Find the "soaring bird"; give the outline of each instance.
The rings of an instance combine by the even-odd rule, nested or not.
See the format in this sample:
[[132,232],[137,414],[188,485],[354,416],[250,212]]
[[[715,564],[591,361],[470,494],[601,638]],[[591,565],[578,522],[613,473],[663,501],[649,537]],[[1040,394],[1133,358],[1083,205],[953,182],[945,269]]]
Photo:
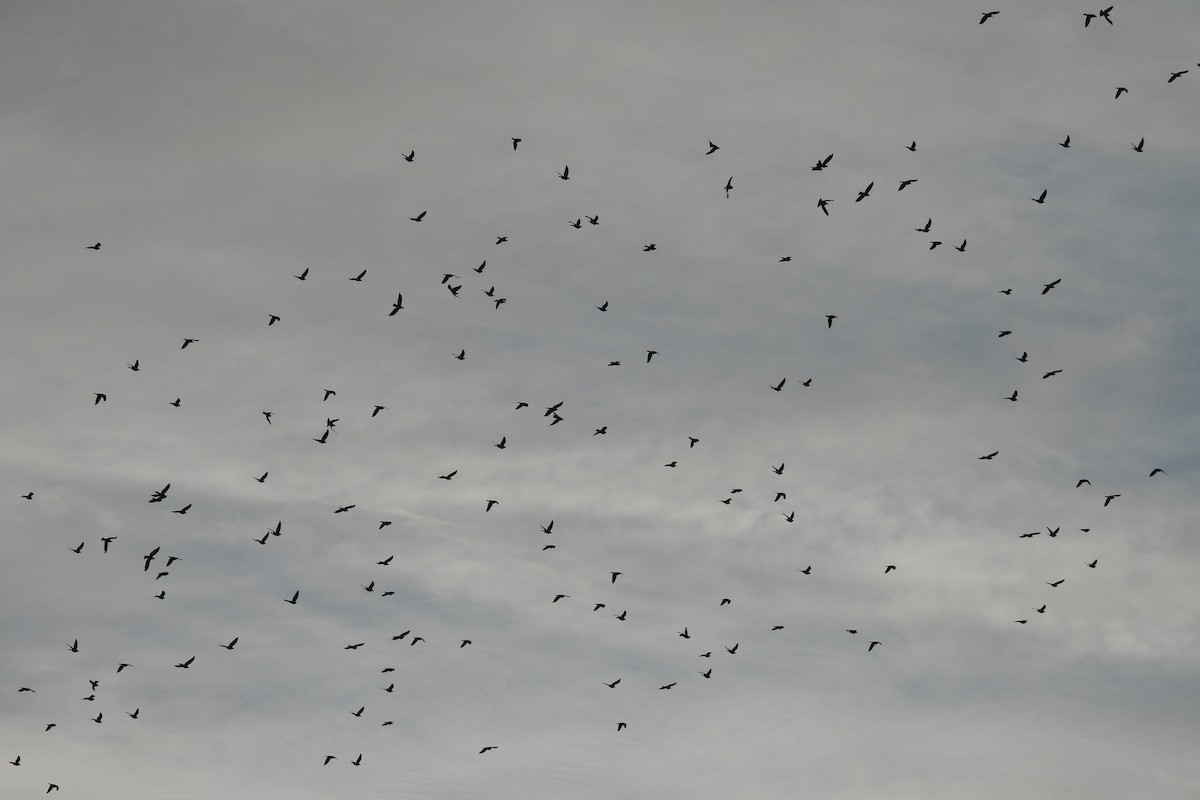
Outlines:
[[309,268],[305,268],[300,275],[292,276],[302,281],[306,280],[309,272]]
[[81,553],[82,550],[86,542],[82,542],[75,548],[68,548],[77,554]]
[[177,398],[173,401],[169,402],[169,405],[171,405],[177,408],[180,407],[181,403],[181,398]]
[[351,504],[349,505],[337,507],[333,513],[337,514],[340,513],[345,513],[354,508],[357,504]]
[[546,525],[541,527],[541,531],[546,534],[551,534],[554,524],[554,520],[552,520]]
[[877,641],[872,641],[869,643],[868,652],[870,652],[876,646],[881,644],[881,642]]
[[961,245],[954,247],[960,252],[965,252],[968,240],[964,239]]
[[1028,355],[1027,351],[1023,351],[1022,355],[1019,357],[1015,357],[1013,358],[1025,364],[1028,360]]
[[60,790],[59,785],[54,783],[49,783],[46,793],[49,794],[51,791]]
[[284,602],[294,605],[296,605],[300,594],[299,590],[296,590],[293,595],[290,599],[284,598]]
[[941,245],[943,243],[940,241],[931,241],[930,244],[930,248],[928,249],[932,250]]
[[133,719],[137,719],[140,712],[140,708],[135,708],[135,712],[126,712],[128,716],[129,716]]
[[620,677],[611,683],[603,682],[609,689],[615,688],[621,681]]
[[1140,153],[1143,152],[1144,144],[1144,137],[1139,140],[1138,144],[1131,144],[1132,149],[1136,152]]
[[269,314],[269,318],[268,327],[281,320],[280,316],[272,314]]
[[1097,559],[1085,565],[1091,568],[1095,569],[1098,563],[1098,559]]
[[659,687],[660,690],[668,690],[672,688],[676,685],[676,682],[672,682],[672,683],[665,685]]
[[188,669],[192,663],[195,659],[195,656],[194,656],[181,663],[174,665],[177,668]]
[[85,249],[99,250],[101,248],[101,244],[102,243],[98,242],[93,245],[89,246],[88,245]]
[[1063,142],[1058,143],[1061,147],[1066,148],[1070,148],[1070,135],[1067,135]]
[[1085,28],[1089,26],[1092,19],[1096,17],[1098,14],[1084,12],[1083,15],[1085,18]]
[[904,146],[912,152],[916,152],[917,146],[915,141],[916,140],[912,141],[910,145]]
[[143,556],[144,560],[144,571],[148,571],[150,564],[158,553],[161,547],[155,547],[149,554]]
[[1103,507],[1107,507],[1113,499],[1122,496],[1119,494],[1113,494],[1111,495],[1106,495]]
[[867,185],[865,189],[859,192],[855,201],[856,203],[869,196],[870,192],[873,187],[873,181]]
[[493,443],[493,447],[494,446],[499,449],[506,449],[506,436],[502,436],[501,440],[497,443]]
[[410,221],[421,222],[426,215],[427,211],[422,211],[415,217],[410,218]]
[[498,746],[485,746],[479,751],[479,755],[487,752],[498,748]]
[[927,221],[923,227],[914,228],[915,231],[928,233],[931,229],[932,219],[928,217]]
[[710,140],[708,143],[709,145],[709,149],[705,155],[710,155],[716,152],[720,148],[716,145]]
[[406,155],[402,154],[402,156],[406,162],[412,162],[415,156],[415,150],[411,150],[409,154]]
[[192,505],[190,503],[179,509],[173,510],[172,513],[176,513],[182,515],[186,514]]
[[581,218],[577,218],[577,219],[573,221],[569,221],[570,226],[577,229],[581,228],[582,220]]
[[1128,89],[1124,87],[1116,87],[1116,91],[1115,94],[1114,99],[1118,99],[1122,93],[1128,93]]
[[512,147],[515,152],[519,143],[524,140],[520,139],[522,138],[511,137],[512,141]]
[[453,355],[454,358],[461,361],[465,360],[465,349],[460,349],[459,353]]
[[1016,402],[1018,399],[1018,390],[1014,390],[1012,395],[1005,398],[1011,401]]
[[786,464],[786,462],[782,462],[778,467],[771,466],[772,471],[777,475],[782,475]]
[[[393,307],[388,316],[394,316],[400,310],[403,308],[402,303],[403,296],[402,293],[398,293],[397,300],[393,303]],[[377,407],[377,409],[381,409],[383,407]]]
[[1005,336],[1013,334],[1011,330],[1003,330],[998,332],[998,338],[1002,338]]
[[494,499],[490,499],[486,501],[485,513],[491,510],[493,506],[497,505],[499,501]]
[[827,329],[832,328],[832,323],[834,319],[838,318],[837,315],[826,315],[827,323]]
[[498,245],[504,243],[508,241],[508,236],[497,236],[495,244]]
[[611,584],[615,584],[616,578],[624,573],[620,572],[611,572]]
[[601,306],[595,307],[602,312],[606,312],[608,309],[609,301],[606,300]]
[[591,225],[599,225],[599,214],[593,216],[589,216],[585,215],[585,217]]
[[827,208],[827,204],[834,201],[827,199],[819,198],[817,205],[819,209],[823,211],[826,216],[828,216],[829,212]]
[[904,179],[899,183],[898,191],[902,190],[908,186],[916,182],[919,179]]
[[888,572],[896,570],[896,565],[886,565],[885,568],[885,574],[890,573]]
[[728,180],[724,188],[726,194],[726,198],[729,199],[729,193],[732,189],[732,175]]
[[323,444],[327,443],[327,438],[329,434],[329,428],[327,428],[322,434],[319,438],[313,438],[313,441]]
[[556,603],[560,600],[566,598],[570,598],[571,596],[563,594],[558,594],[553,598],[552,603]]
[[737,650],[739,646],[739,643],[735,643],[732,648],[728,647],[725,648],[729,654],[736,654]]
[[656,250],[656,243],[651,243],[643,246],[643,252],[650,252]]
[[557,173],[558,177],[563,180],[569,180],[569,165],[566,165],[561,173]]
[[983,12],[982,16],[980,20],[979,24],[982,24],[992,17],[997,15],[1001,12],[997,11],[991,11],[987,12]]
[[1160,468],[1154,468],[1149,475],[1150,478],[1160,473],[1165,474],[1164,470]]
[[770,387],[772,389],[777,392],[781,391],[783,387],[786,382],[786,376],[777,384]]
[[327,755],[324,759],[323,765],[328,765],[329,762],[336,759],[336,756],[331,755]]
[[78,641],[79,640],[75,639],[72,644],[68,646],[68,650],[74,653],[78,653],[79,651]]
[[227,644],[222,644],[217,645],[231,651],[233,650],[238,641],[239,637],[235,637]]
[[360,753],[355,760],[349,762],[354,766],[360,766],[362,761],[362,754]]
[[811,169],[811,171],[820,171],[826,168],[829,164],[834,154],[829,154],[825,159],[819,160],[816,163]]
[[190,344],[198,342],[200,340],[193,338],[184,338],[182,343],[181,349],[186,349]]
[[1113,24],[1111,19],[1109,15],[1113,9],[1112,4],[1110,6],[1100,11],[1099,12],[1099,16],[1107,21],[1111,25]]
[[107,554],[110,543],[115,540],[118,536],[113,536],[109,537],[101,537],[103,552]]
[[1047,194],[1048,190],[1044,190],[1039,196],[1035,198],[1030,198],[1035,202],[1040,204],[1044,204]]
[[106,394],[102,393],[94,393],[95,398],[94,405],[97,405],[101,402],[106,402],[108,398]]
[[139,360],[135,359],[136,360],[132,364],[128,364],[127,367],[132,371],[139,371]]
[[646,358],[646,363],[650,363],[651,360],[654,355],[658,354],[658,351],[654,350],[647,350],[646,353],[647,353]]
[[1189,70],[1184,70],[1176,72],[1172,72],[1167,82],[1169,83],[1173,82],[1177,79],[1183,75],[1188,73]]
[[991,460],[997,455],[999,451],[995,451],[984,456],[980,456],[978,460]]
[[1090,480],[1086,479],[1080,479],[1078,480],[1075,488],[1079,488],[1084,484],[1092,485],[1091,484]]
[[1048,378],[1061,373],[1063,371],[1060,369],[1056,370],[1053,370],[1046,373],[1041,377],[1044,379]]
[[1047,585],[1049,585],[1053,588],[1056,588],[1064,582],[1065,582],[1065,577],[1064,579],[1060,579],[1054,582],[1047,582]]

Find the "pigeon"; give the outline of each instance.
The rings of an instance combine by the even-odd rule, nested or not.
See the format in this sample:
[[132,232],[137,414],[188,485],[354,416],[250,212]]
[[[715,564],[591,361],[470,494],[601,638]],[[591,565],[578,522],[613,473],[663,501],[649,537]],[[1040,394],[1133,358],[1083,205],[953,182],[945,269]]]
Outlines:
[[410,218],[410,220],[416,222],[422,222],[427,212],[428,211],[422,211],[415,217]]
[[705,155],[710,155],[716,152],[720,148],[716,145],[710,140],[708,143],[709,145],[709,149]]
[[979,24],[982,24],[992,17],[997,15],[1001,12],[997,11],[991,11],[987,12],[983,12],[982,16],[980,20]]

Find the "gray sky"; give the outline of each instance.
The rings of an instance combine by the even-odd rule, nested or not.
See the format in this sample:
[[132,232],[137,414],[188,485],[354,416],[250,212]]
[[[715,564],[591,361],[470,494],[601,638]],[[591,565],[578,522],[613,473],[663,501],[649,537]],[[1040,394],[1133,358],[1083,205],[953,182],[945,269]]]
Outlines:
[[261,3],[63,2],[0,6],[0,168],[6,287],[0,298],[1,486],[0,721],[0,795],[117,798],[754,798],[1191,798],[1200,794],[1196,592],[1199,152],[1200,16],[1189,1],[1126,5],[1085,27],[1082,6],[1021,0],[972,11],[951,0],[898,3]]

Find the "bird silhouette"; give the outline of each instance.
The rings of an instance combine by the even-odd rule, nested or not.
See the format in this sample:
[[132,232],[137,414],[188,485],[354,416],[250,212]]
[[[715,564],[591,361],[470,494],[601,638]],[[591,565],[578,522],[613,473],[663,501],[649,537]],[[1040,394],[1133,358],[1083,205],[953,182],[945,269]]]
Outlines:
[[[403,307],[402,303],[403,297],[402,293],[398,293],[397,300],[393,303],[393,307],[388,316],[394,316],[400,309],[401,311]],[[371,415],[374,416],[382,407],[376,407],[377,410]]]
[[99,250],[101,248],[101,244],[102,243],[98,242],[93,245],[89,246],[88,245],[85,249]]
[[1061,147],[1066,148],[1070,148],[1070,135],[1067,135],[1063,142],[1058,143]]
[[781,391],[783,387],[786,382],[786,376],[777,384],[770,387],[772,389],[777,392]]
[[302,281],[306,280],[309,272],[309,268],[305,268],[300,275],[292,276]]
[[882,644],[880,641],[872,641],[869,643],[868,652],[869,652],[874,649],[875,646]]
[[1165,474],[1165,470],[1158,468],[1153,468],[1151,472],[1149,473],[1149,477],[1153,477],[1158,474]]
[[402,154],[402,156],[406,162],[410,162],[410,163],[414,160],[415,154],[415,150],[411,150],[409,154],[406,155]]
[[983,12],[982,16],[980,20],[979,24],[982,24],[992,17],[997,16],[1000,12],[998,11],[991,11],[987,12]]
[[512,140],[512,146],[514,151],[516,151],[518,144],[524,139],[514,137],[510,137]]
[[1143,136],[1137,144],[1131,144],[1132,149],[1136,152],[1140,153],[1143,152],[1144,144],[1145,141]]
[[1124,87],[1116,87],[1116,91],[1113,99],[1117,99],[1124,93],[1128,93],[1128,89]]
[[415,222],[422,222],[427,212],[428,211],[422,211],[416,216],[409,219]]
[[604,685],[611,689],[616,687],[621,681],[620,677],[614,681],[610,683],[605,682]]
[[1054,582],[1047,582],[1047,585],[1051,586],[1052,588],[1056,588],[1064,582],[1065,582],[1065,577],[1064,579],[1060,579]]
[[1040,204],[1044,204],[1047,196],[1048,190],[1044,190],[1038,197],[1030,198],[1035,202]]
[[918,181],[915,179],[904,179],[899,183],[898,191],[901,191],[908,186]]
[[290,599],[284,598],[284,602],[294,605],[296,605],[300,594],[299,590],[296,590],[293,595]]
[[1120,494],[1114,494],[1110,495],[1106,495],[1103,507],[1107,507],[1111,502],[1114,499],[1121,496]]
[[1189,70],[1184,70],[1176,72],[1172,72],[1167,82],[1171,83],[1183,75],[1188,73]]
[[739,647],[741,643],[735,643],[731,648],[727,647],[725,648],[729,654],[736,654]]
[[833,201],[829,199],[819,198],[817,205],[820,210],[827,216],[829,216],[829,212],[827,207],[828,203],[833,202]]
[[239,639],[236,637],[227,644],[217,645],[231,651],[233,650]]
[[188,669],[195,659],[195,655],[185,661],[175,665],[173,665],[177,668]]
[[569,165],[564,167],[564,169],[561,173],[557,173],[558,177],[563,180],[569,180]]
[[727,200],[729,198],[729,194],[733,187],[732,184],[732,175],[728,180],[724,188]]
[[810,171],[821,171],[827,168],[833,157],[832,153],[825,158],[817,161]]
[[705,155],[710,155],[715,153],[720,148],[716,145],[710,140],[708,143],[709,149]]
[[867,185],[865,189],[859,192],[855,201],[857,203],[869,196],[870,192],[873,187],[873,181]]

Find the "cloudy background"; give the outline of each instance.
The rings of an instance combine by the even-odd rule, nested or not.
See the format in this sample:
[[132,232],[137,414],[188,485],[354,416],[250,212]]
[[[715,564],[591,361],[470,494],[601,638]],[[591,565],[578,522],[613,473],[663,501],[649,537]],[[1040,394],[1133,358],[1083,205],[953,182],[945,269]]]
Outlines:
[[785,798],[1188,798],[1200,795],[1200,647],[1195,587],[1200,210],[1200,14],[1186,0],[1122,6],[1085,28],[1078,5],[1015,0],[985,24],[960,2],[719,3],[57,2],[0,4],[0,219],[3,225],[0,496],[0,744],[0,795],[90,798]]

